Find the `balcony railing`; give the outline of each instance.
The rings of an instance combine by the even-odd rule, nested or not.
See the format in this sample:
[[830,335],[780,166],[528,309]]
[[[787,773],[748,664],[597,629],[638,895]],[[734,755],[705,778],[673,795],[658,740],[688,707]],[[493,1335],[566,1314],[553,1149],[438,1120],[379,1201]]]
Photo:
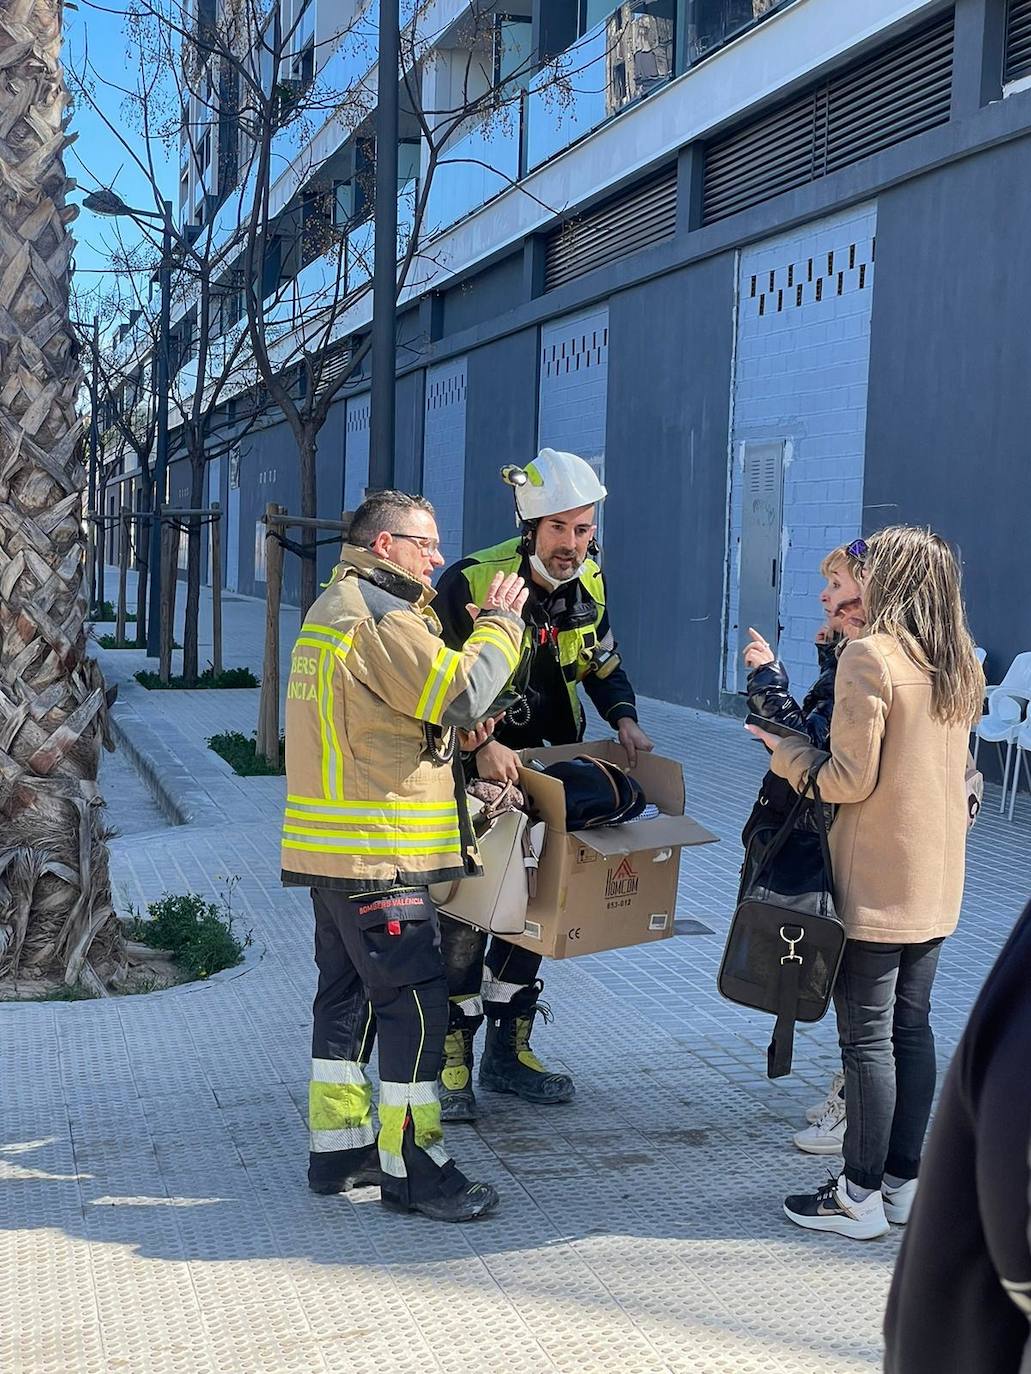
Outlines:
[[583,36],[554,63],[547,66],[531,84],[526,97],[525,130],[525,168],[530,171],[631,104],[666,84],[674,72],[674,0],[638,0],[617,6],[607,19]]
[[688,0],[687,12],[686,59],[689,66],[701,60],[774,12],[795,0]]
[[518,179],[520,171],[520,146],[518,120],[508,112],[469,130],[448,144],[434,172],[428,200],[425,224],[426,234],[432,234],[453,224],[503,191]]

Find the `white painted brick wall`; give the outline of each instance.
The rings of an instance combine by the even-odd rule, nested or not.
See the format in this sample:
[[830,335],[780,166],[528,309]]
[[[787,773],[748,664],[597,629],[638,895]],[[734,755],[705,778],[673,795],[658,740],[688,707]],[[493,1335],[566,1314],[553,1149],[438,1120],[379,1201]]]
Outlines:
[[604,307],[554,321],[542,328],[539,386],[539,445],[577,454],[590,462],[604,482],[606,427],[608,344],[608,308]]
[[465,358],[451,361],[427,370],[426,385],[422,491],[435,505],[442,550],[448,565],[462,556],[465,474],[467,367]]
[[724,682],[728,691],[742,690],[745,679],[739,652],[747,630],[737,626],[742,515],[742,445],[748,441],[787,440],[784,479],[780,619],[783,626],[779,650],[798,692],[803,692],[816,674],[813,638],[821,621],[819,564],[830,548],[859,536],[861,529],[870,320],[874,275],[876,208],[872,204],[745,250],[740,256],[736,364],[734,388],[727,659]]
[[362,503],[369,476],[370,416],[370,400],[368,396],[347,399],[346,407],[345,438],[344,454],[345,458],[344,509],[353,512]]

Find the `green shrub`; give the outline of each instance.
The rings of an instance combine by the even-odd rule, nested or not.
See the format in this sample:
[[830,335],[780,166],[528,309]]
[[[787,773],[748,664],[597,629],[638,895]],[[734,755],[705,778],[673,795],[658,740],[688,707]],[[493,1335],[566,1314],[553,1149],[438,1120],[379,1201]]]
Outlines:
[[231,908],[231,895],[238,880],[234,879],[218,904],[208,901],[198,893],[168,894],[148,905],[149,919],[144,919],[134,912],[126,927],[128,937],[154,948],[169,950],[188,979],[204,979],[239,963],[245,949],[251,942],[251,933],[247,933],[241,941],[234,932],[234,919]]
[[100,647],[111,650],[124,649],[140,649],[145,647],[138,644],[133,640],[118,641],[114,634],[105,634],[97,637],[97,642]]
[[[95,613],[88,618],[93,622],[114,622],[117,618],[117,607],[109,600],[105,599],[99,604]],[[126,621],[135,621],[137,617],[135,612],[130,612],[127,608]]]
[[[257,754],[256,737],[252,734],[249,738],[242,733],[233,731],[217,734],[207,740],[209,748],[230,764],[236,773],[241,776],[281,776],[285,774],[285,765],[281,762],[278,767],[273,767],[262,757]],[[282,761],[285,741],[281,736],[280,745],[280,757]]]
[[136,680],[150,690],[203,690],[208,689],[221,690],[255,688],[260,685],[259,680],[249,668],[231,668],[216,674],[213,667],[209,665],[199,676],[197,682],[189,687],[181,675],[170,677],[169,683],[163,683],[160,679],[159,674],[151,670],[140,670],[135,675]]

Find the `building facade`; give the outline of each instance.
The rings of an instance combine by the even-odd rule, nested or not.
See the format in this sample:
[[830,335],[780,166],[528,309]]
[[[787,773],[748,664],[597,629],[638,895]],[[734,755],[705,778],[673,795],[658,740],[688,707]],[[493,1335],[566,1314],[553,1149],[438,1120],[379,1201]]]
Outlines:
[[[497,476],[504,463],[525,463],[543,443],[577,451],[594,464],[610,489],[602,528],[614,626],[640,692],[707,710],[737,710],[743,684],[739,653],[750,624],[774,640],[799,684],[813,677],[820,558],[833,546],[897,521],[931,524],[961,549],[974,637],[988,650],[990,681],[1031,641],[1031,616],[1013,594],[1021,579],[1031,439],[1031,335],[1026,323],[1031,279],[1031,0],[863,0],[719,0],[537,0],[499,7],[500,53],[530,52],[538,63],[566,62],[568,89],[562,101],[527,78],[516,128],[466,130],[454,156],[433,186],[435,265],[401,300],[395,484],[425,491],[436,503],[449,559],[513,533],[512,497]],[[228,511],[226,583],[242,593],[262,594],[262,512],[268,500],[297,508],[290,432],[273,418],[212,467],[210,487]],[[369,479],[368,377],[342,395],[319,438],[320,514],[354,508]],[[368,325],[367,303],[348,322],[356,339]]]

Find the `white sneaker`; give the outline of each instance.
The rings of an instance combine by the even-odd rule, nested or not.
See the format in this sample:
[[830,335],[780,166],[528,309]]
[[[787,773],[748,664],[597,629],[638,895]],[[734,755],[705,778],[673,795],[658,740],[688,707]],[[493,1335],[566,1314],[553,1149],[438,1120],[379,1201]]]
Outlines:
[[833,1077],[827,1094],[823,1101],[807,1109],[805,1116],[808,1123],[815,1124],[821,1120],[827,1110],[835,1100],[842,1096],[844,1085],[844,1072],[838,1072]]
[[913,1178],[894,1189],[882,1183],[882,1194],[885,1215],[889,1222],[904,1226],[908,1221],[917,1189],[917,1179]]
[[819,1121],[794,1135],[793,1140],[796,1147],[806,1153],[821,1155],[838,1155],[842,1153],[846,1122],[846,1112],[844,1100],[840,1096],[831,1100],[824,1114]]
[[836,1179],[831,1179],[814,1194],[791,1195],[785,1200],[784,1210],[789,1219],[804,1229],[832,1232],[851,1238],[864,1240],[876,1238],[887,1233],[890,1229],[885,1213],[881,1191],[874,1191],[860,1203],[848,1195],[845,1177],[843,1173]]

